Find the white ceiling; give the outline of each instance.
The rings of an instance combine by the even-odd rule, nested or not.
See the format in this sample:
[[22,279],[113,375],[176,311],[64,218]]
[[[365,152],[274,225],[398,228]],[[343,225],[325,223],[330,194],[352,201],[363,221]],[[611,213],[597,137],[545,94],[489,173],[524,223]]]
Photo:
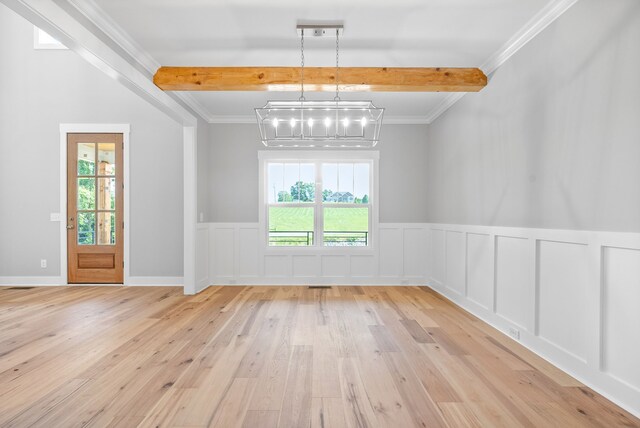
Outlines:
[[[299,40],[295,30],[296,24],[323,21],[342,22],[345,28],[340,51],[340,63],[345,66],[446,67],[479,67],[548,4],[550,0],[326,0],[319,1],[275,0],[269,2],[252,0],[93,0],[104,13],[159,64],[185,66],[296,66],[300,63]],[[221,92],[191,92],[192,96],[206,109],[209,116],[230,116],[249,115],[268,99],[297,99],[297,93]],[[424,117],[446,98],[446,94],[426,93],[346,93],[343,98],[358,99],[371,99],[378,105],[386,108],[386,117]],[[311,66],[332,66],[335,62],[335,39],[305,39],[305,64]],[[334,95],[317,93],[306,98],[326,98]]]

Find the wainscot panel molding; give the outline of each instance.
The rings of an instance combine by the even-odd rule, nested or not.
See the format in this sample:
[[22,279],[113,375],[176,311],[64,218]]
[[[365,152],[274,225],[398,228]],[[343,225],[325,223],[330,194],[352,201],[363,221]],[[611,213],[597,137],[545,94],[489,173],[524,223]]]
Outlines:
[[640,417],[640,238],[640,234],[440,224],[429,224],[427,228],[428,252],[428,285],[453,302],[510,336],[580,381]]
[[[374,248],[303,248],[263,247],[258,223],[209,223],[208,258],[209,285],[295,285],[318,284],[355,285],[426,285],[427,235],[428,227],[425,223],[380,224],[377,232],[378,240]],[[199,245],[199,251],[206,251],[205,244]]]

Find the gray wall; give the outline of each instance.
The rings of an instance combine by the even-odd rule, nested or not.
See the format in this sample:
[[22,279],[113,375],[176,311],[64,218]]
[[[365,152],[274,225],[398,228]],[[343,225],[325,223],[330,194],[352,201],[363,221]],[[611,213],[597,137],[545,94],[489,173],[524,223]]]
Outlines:
[[[208,170],[209,168],[209,209],[205,216],[209,222],[258,222],[258,150],[267,150],[259,141],[258,125],[252,124],[211,124]],[[424,197],[426,146],[427,125],[382,125],[381,140],[374,149],[380,151],[380,222],[425,222],[427,209]]]
[[209,152],[211,144],[210,139],[210,125],[199,118],[198,120],[197,139],[197,210],[198,222],[205,222],[208,216],[209,202]]
[[516,54],[492,76],[488,87],[478,94],[470,94],[431,125],[429,130],[427,188],[428,220],[432,222],[573,229],[640,232],[640,52],[640,3],[636,0],[582,0]]
[[[129,123],[131,127],[130,161],[131,165],[130,211],[131,249],[130,271],[132,276],[181,276],[183,269],[183,216],[182,127],[119,84],[85,62],[72,51],[33,50],[33,25],[0,4],[0,150],[0,276],[59,276],[60,254],[59,223],[49,221],[49,213],[59,212],[59,123]],[[48,268],[40,269],[40,259],[48,259]]]

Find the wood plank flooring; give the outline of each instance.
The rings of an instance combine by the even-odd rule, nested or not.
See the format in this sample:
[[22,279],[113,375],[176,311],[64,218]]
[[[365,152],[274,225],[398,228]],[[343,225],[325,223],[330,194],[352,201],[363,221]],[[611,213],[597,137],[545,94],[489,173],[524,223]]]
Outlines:
[[640,426],[638,419],[425,287],[336,287],[329,289],[309,289],[301,287],[237,287],[212,287],[195,296],[182,296],[182,288],[152,287],[39,287],[25,290],[0,287],[0,427],[70,427],[83,426],[160,427],[436,427],[596,427]]

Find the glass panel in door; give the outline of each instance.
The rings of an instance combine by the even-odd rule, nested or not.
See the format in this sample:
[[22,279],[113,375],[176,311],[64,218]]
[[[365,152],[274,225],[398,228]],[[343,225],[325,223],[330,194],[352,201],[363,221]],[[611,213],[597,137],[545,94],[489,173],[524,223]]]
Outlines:
[[77,160],[77,243],[84,246],[91,245],[115,245],[116,205],[116,170],[115,143],[94,143],[78,142]]

